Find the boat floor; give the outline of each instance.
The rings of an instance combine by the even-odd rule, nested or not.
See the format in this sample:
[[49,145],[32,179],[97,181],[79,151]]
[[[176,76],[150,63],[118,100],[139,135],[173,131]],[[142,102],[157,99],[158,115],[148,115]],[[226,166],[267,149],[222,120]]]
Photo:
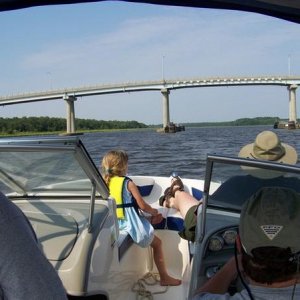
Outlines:
[[[155,282],[154,277],[148,277],[149,273],[154,275],[159,274],[153,261],[151,261],[151,265],[149,271],[137,279],[132,281],[132,284],[133,290],[124,290],[121,297],[117,297],[112,299],[122,299],[126,300],[139,299],[151,299],[151,294],[154,299],[160,300],[175,299],[186,299],[187,295],[190,273],[190,269],[189,262],[190,258],[188,242],[180,238],[177,232],[168,230],[156,230],[156,234],[162,241],[164,257],[167,269],[169,274],[174,277],[182,280],[182,284],[178,286],[161,286],[159,282]],[[149,282],[151,284],[146,284],[145,282]],[[132,276],[131,279],[127,279],[132,280]]]

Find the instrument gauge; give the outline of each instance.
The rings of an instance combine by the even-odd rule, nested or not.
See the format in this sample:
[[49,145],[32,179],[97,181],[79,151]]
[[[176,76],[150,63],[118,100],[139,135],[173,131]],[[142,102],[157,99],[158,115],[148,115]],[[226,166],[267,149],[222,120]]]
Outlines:
[[211,237],[209,241],[208,248],[211,251],[215,251],[213,252],[219,251],[223,248],[224,244],[224,239],[222,237],[218,236],[214,236],[212,237]]
[[226,230],[223,234],[222,236],[226,243],[226,244],[230,245],[234,244],[237,236],[237,231],[233,230]]

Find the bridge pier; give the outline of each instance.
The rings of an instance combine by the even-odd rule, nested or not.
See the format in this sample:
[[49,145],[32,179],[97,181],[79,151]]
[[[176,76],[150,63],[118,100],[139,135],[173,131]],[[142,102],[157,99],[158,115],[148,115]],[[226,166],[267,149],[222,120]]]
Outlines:
[[165,128],[170,122],[169,102],[169,97],[170,91],[167,89],[162,89],[161,92],[163,96],[163,128]]
[[75,132],[75,115],[74,102],[77,100],[75,96],[70,96],[66,94],[66,95],[63,96],[63,100],[65,100],[67,104],[67,119],[66,117],[67,125],[67,134],[74,134]]
[[298,86],[299,85],[292,84],[287,87],[289,92],[289,122],[294,122],[295,125],[297,122],[296,104],[296,90]]

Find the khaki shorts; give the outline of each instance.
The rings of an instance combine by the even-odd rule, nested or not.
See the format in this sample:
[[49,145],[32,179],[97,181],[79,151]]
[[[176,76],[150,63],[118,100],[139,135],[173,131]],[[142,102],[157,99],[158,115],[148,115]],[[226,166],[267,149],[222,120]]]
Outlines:
[[197,210],[199,205],[194,205],[196,206],[192,206],[187,212],[184,221],[184,226],[183,230],[180,231],[179,234],[181,238],[194,242],[195,240],[196,223],[197,219]]

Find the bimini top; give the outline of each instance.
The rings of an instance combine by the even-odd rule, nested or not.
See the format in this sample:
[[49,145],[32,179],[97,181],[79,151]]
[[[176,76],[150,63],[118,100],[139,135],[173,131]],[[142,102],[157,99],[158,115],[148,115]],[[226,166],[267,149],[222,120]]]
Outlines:
[[[135,1],[131,0],[125,2],[146,3],[160,5],[184,6],[191,7],[223,9],[238,10],[259,13],[279,18],[298,23],[300,23],[300,1],[294,0],[281,1],[275,0],[257,0],[253,1],[237,0],[165,0]],[[94,2],[101,2],[106,0],[32,0],[0,0],[0,11],[12,10],[35,6],[64,4],[83,3]]]
[[0,190],[6,194],[21,196],[32,195],[30,196],[47,195],[70,195],[83,196],[90,195],[93,186],[96,192],[106,200],[109,195],[107,187],[102,177],[93,162],[80,139],[77,137],[62,137],[60,138],[36,138],[26,139],[22,138],[6,139],[0,139]]

